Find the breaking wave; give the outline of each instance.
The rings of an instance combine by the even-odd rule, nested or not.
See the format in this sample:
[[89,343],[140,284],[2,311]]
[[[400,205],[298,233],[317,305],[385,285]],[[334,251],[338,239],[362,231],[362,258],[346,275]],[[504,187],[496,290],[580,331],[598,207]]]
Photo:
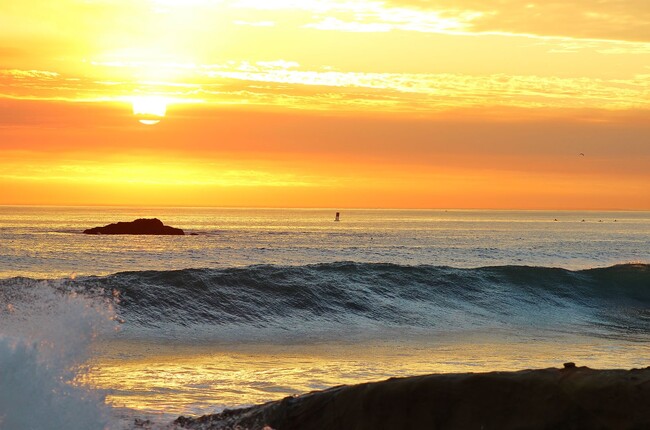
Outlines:
[[239,268],[125,272],[103,277],[91,277],[54,281],[41,281],[19,278],[0,281],[0,290],[7,292],[32,288],[33,284],[49,284],[54,290],[96,295],[98,290],[108,299],[120,297],[115,311],[125,321],[120,336],[226,341],[317,341],[332,338],[353,340],[360,336],[426,335],[464,331],[483,331],[538,335],[573,334],[647,341],[650,334],[650,264],[629,264],[577,271],[543,267],[509,266],[462,269],[447,267],[342,262],[300,266],[261,265]]
[[51,288],[58,283],[14,279],[0,283],[0,428],[16,430],[25,429],[77,430],[98,429],[108,429],[110,420],[103,393],[90,389],[78,381],[86,372],[84,365],[88,349],[94,338],[115,328],[111,304],[104,299],[87,294],[82,296],[69,291],[64,292],[59,288]]
[[473,332],[506,337],[517,342],[545,336],[579,335],[647,342],[650,338],[650,264],[630,264],[578,271],[539,267],[509,266],[462,269],[447,267],[342,262],[300,266],[263,265],[238,268],[127,272],[101,277],[52,280],[17,278],[0,280],[0,429],[46,428],[60,430],[116,428],[105,402],[105,394],[83,384],[88,349],[96,337],[113,337],[190,342],[264,342],[278,344],[289,342],[352,341],[366,337],[390,339]]

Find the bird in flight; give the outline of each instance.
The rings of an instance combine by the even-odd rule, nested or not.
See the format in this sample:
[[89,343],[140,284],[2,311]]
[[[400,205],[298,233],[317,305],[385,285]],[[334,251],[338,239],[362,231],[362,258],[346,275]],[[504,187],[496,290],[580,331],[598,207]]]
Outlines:
[[583,153],[578,154],[581,156],[585,156],[585,154]]

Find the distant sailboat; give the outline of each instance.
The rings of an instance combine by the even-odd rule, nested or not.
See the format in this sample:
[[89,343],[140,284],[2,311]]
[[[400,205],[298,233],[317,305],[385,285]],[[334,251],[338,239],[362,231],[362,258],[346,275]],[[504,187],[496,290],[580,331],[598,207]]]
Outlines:
[[335,218],[336,219],[333,221],[338,222],[340,221],[340,214],[341,213],[337,212]]

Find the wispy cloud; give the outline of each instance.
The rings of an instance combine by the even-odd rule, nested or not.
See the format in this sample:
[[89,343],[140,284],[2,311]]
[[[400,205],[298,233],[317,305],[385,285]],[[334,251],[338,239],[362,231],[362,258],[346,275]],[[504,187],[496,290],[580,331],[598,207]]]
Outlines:
[[[190,68],[182,66],[192,84],[157,81],[97,81],[54,74],[35,73],[31,71],[0,71],[0,93],[6,96],[49,99],[62,97],[74,100],[121,100],[135,93],[156,94],[174,99],[192,101],[198,98],[206,102],[273,105],[297,108],[329,108],[339,106],[355,109],[369,108],[392,111],[436,111],[468,107],[501,107],[616,110],[650,108],[650,81],[644,73],[627,79],[577,78],[547,76],[498,74],[476,75],[440,73],[372,73],[325,70],[304,70],[297,62],[277,60],[262,62],[231,62]],[[110,64],[109,67],[129,67],[124,64]]]
[[33,70],[6,69],[4,70],[0,70],[0,77],[7,77],[17,79],[37,79],[41,80],[44,79],[48,80],[55,79],[61,75],[58,73],[49,71]]
[[56,162],[46,161],[33,163],[29,166],[11,167],[11,163],[6,163],[0,159],[3,169],[0,175],[0,180],[36,181],[45,183],[58,182],[67,182],[76,183],[82,178],[85,183],[103,184],[189,186],[246,187],[309,187],[315,185],[314,178],[298,176],[294,174],[248,169],[238,169],[213,163],[176,163],[160,161],[153,166],[146,162],[139,163],[109,162],[100,163],[82,160],[76,161],[60,160]]
[[358,32],[384,32],[396,30],[430,33],[441,33],[468,30],[471,26],[471,22],[481,16],[481,12],[466,11],[449,14],[444,11],[426,11],[404,8],[385,8],[382,3],[368,2],[367,8],[362,11],[356,11],[350,16],[328,16],[318,22],[306,24],[305,27],[323,30]]
[[541,1],[521,0],[502,0],[498,1],[466,0],[386,0],[386,7],[408,8],[423,11],[441,11],[451,14],[470,11],[479,13],[469,23],[471,30],[479,32],[492,31],[578,38],[650,42],[650,8],[647,0],[574,0],[570,1],[552,0]]

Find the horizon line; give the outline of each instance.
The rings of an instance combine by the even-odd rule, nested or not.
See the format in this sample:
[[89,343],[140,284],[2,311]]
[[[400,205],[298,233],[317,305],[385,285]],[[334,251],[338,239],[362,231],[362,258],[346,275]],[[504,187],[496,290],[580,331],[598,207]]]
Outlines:
[[424,211],[486,211],[499,212],[497,211],[510,212],[518,211],[525,212],[650,212],[650,208],[644,209],[602,208],[574,208],[570,209],[564,208],[560,209],[544,208],[485,208],[475,207],[471,208],[445,207],[343,207],[291,206],[218,206],[184,205],[142,205],[120,204],[0,204],[0,208],[19,207],[46,208],[132,208],[169,209],[173,208],[184,209],[236,209],[249,210],[253,209],[264,210],[284,210],[288,209],[295,210],[383,210]]

